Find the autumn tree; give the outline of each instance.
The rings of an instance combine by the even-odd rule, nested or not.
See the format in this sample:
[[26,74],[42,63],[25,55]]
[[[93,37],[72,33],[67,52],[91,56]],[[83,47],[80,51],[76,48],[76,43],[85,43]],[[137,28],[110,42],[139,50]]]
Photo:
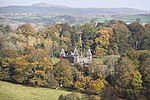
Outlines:
[[88,91],[91,91],[89,92],[94,93],[99,94],[105,86],[106,85],[106,81],[103,79],[97,78],[99,79],[93,80],[90,82]]
[[113,32],[111,28],[105,28],[107,27],[103,28],[102,27],[99,31],[98,29],[95,40],[95,44],[94,45],[96,46],[95,51],[96,56],[101,57],[105,55],[107,53],[108,47],[110,43],[109,41],[112,35],[112,31]]
[[42,40],[44,41],[43,45],[51,52],[52,56],[57,56],[60,54],[58,54],[61,49],[62,48],[63,48],[68,51],[72,49],[71,40],[71,32],[72,32],[71,30],[72,28],[69,24],[65,23],[64,24],[60,24],[52,25],[46,27],[41,34],[41,35],[44,39]]
[[105,87],[102,91],[100,95],[101,96],[101,100],[123,100],[119,98],[118,98],[116,89],[112,86],[107,86],[109,87]]
[[14,64],[14,58],[18,57],[19,56],[16,51],[7,49],[0,49],[0,80],[10,81],[13,82],[13,78],[12,78],[14,67],[13,69],[14,65],[13,62]]
[[75,88],[79,90],[84,92],[85,91],[89,88],[89,86],[90,82],[94,79],[93,78],[89,76],[83,77],[85,76],[80,76],[75,83]]
[[30,53],[32,54],[24,55],[21,56],[16,58],[15,60],[14,73],[13,77],[16,82],[19,83],[35,85],[42,86],[49,86],[48,82],[49,84],[50,83],[49,81],[52,81],[50,80],[49,80],[49,76],[48,72],[52,70],[53,66],[51,61],[47,52],[43,50],[41,50],[37,49],[39,50],[34,50]]
[[103,78],[99,78],[95,80],[93,80],[93,78],[89,76],[85,76],[84,78],[84,76],[80,76],[75,83],[75,88],[83,92],[89,93],[92,94],[99,94],[105,86],[107,83]]
[[141,49],[141,45],[140,45],[142,41],[143,34],[145,33],[144,27],[139,23],[137,22],[133,22],[135,23],[132,23],[128,25],[128,29],[132,32],[129,38],[130,38],[130,43],[133,49],[137,50]]
[[111,27],[113,28],[113,32],[112,37],[110,40],[110,42],[109,49],[113,51],[113,54],[116,54],[117,52],[122,55],[126,53],[129,48],[128,41],[129,31],[127,27],[128,26],[121,23],[116,23],[118,24],[113,24]]
[[36,43],[37,45],[37,31],[35,27],[31,24],[29,23],[24,24],[19,26],[18,27],[16,31],[16,35],[17,33],[18,37],[11,37],[15,39],[15,41],[24,42],[25,44],[25,46],[32,46],[33,47]]
[[30,24],[29,23],[21,25],[17,28],[16,34],[17,33],[18,34],[22,34],[27,35],[32,34],[32,35],[36,33],[36,29]]
[[149,71],[149,64],[150,60],[149,62],[150,54],[150,52],[147,50],[142,50],[138,51],[140,50],[136,51],[135,50],[131,52],[130,50],[130,53],[128,55],[130,58],[131,59],[133,60],[135,65],[138,66],[138,70],[139,70],[142,76],[143,85],[142,83],[143,87],[142,92],[148,99],[150,98],[148,94],[149,94],[149,87],[150,89],[149,83],[150,85],[149,78],[150,78],[149,73],[150,69]]
[[72,71],[71,68],[72,70],[71,66],[72,67],[69,61],[64,59],[61,60],[61,61],[54,66],[53,73],[55,77],[55,78],[59,84],[60,87],[64,86],[65,87],[70,87],[73,83]]
[[146,53],[141,55],[140,54],[139,61],[140,59],[140,64],[139,71],[140,71],[142,75],[143,85],[144,89],[143,89],[145,94],[148,100],[150,97],[149,98],[150,88],[150,74],[149,76],[150,70],[150,53]]
[[117,77],[116,85],[117,89],[120,94],[120,96],[121,96],[127,99],[133,99],[138,98],[139,95],[142,88],[142,76],[138,70],[137,71],[137,66],[135,66],[131,60],[126,57],[125,57],[121,58],[121,59],[115,67],[116,79]]

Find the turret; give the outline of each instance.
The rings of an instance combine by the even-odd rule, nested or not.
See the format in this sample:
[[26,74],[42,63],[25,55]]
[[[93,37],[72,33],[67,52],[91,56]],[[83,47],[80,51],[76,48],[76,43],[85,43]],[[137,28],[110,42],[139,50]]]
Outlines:
[[86,55],[90,63],[91,61],[92,63],[92,54],[90,49],[89,48]]
[[74,51],[74,63],[78,63],[79,61],[79,54],[77,48],[75,48]]
[[60,59],[64,58],[65,56],[66,58],[66,55],[64,50],[63,47],[60,53]]

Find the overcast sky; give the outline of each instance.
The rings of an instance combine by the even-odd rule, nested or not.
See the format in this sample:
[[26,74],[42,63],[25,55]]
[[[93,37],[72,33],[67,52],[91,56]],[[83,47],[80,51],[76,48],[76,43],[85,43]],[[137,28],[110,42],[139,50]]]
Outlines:
[[0,0],[0,6],[16,5],[30,5],[36,3],[46,3],[52,5],[61,5],[66,6],[73,7],[88,8],[86,7],[95,8],[109,8],[120,7],[133,8],[145,10],[150,10],[150,0]]

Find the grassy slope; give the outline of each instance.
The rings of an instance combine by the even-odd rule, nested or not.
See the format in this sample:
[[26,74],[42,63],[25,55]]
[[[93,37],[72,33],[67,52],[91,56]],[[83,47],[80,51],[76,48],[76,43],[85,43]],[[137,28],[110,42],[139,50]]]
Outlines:
[[51,89],[47,88],[43,88],[29,87],[16,84],[8,83],[9,82],[4,82],[0,81],[0,100],[57,100],[60,94],[64,94],[65,95],[70,93],[72,93],[67,91],[61,90]]

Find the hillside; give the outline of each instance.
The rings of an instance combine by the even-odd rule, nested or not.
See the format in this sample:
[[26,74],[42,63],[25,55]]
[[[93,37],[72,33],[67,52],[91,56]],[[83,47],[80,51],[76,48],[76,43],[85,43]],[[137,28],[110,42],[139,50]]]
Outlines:
[[0,81],[0,100],[58,100],[56,99],[60,96],[59,95],[63,94],[65,95],[70,93],[72,92],[68,92],[63,90],[59,90],[47,88],[43,88],[31,87],[24,86],[10,83],[6,82],[4,82]]
[[0,13],[11,13],[9,12],[18,13],[23,13],[27,12],[34,13],[32,12],[36,13],[51,14],[76,14],[87,15],[91,15],[95,14],[93,15],[109,14],[143,14],[147,13],[146,11],[130,8],[73,8],[57,5],[50,5],[42,3],[38,3],[40,4],[33,4],[30,6],[13,6],[1,7],[0,9]]

